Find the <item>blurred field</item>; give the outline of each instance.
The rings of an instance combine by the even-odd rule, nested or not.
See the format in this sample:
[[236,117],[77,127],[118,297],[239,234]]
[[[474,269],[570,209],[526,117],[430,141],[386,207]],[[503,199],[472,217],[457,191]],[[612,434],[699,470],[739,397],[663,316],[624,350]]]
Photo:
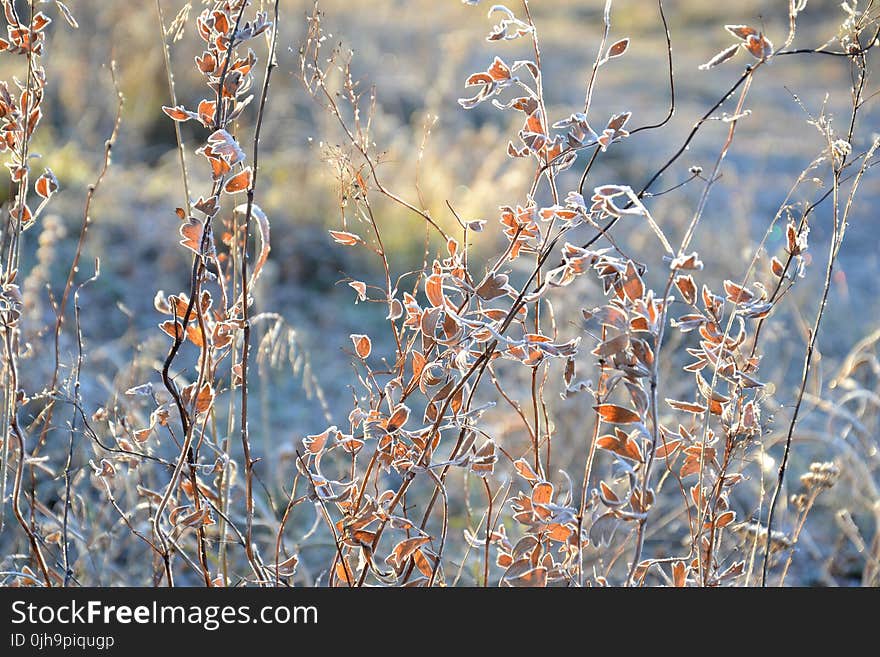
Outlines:
[[[71,1],[81,28],[72,31],[58,19],[50,26],[46,51],[48,111],[33,148],[60,180],[61,193],[52,201],[50,230],[36,226],[24,238],[22,272],[31,272],[25,330],[34,355],[22,361],[22,387],[33,394],[44,387],[52,372],[50,291],[57,295],[74,252],[86,189],[96,175],[116,109],[108,62],[115,60],[125,105],[112,167],[94,203],[79,277],[90,275],[95,257],[101,260],[102,276],[83,292],[82,326],[87,355],[82,373],[82,395],[89,413],[114,406],[122,391],[148,381],[161,390],[159,372],[169,340],[153,328],[163,318],[152,308],[155,290],[178,291],[188,284],[189,255],[176,246],[179,221],[173,210],[184,202],[173,126],[160,108],[170,103],[154,2]],[[278,515],[294,469],[289,456],[304,436],[345,421],[354,392],[349,333],[374,333],[374,351],[391,348],[381,304],[357,304],[346,277],[376,283],[383,276],[377,260],[333,244],[326,230],[338,226],[338,191],[327,153],[343,140],[337,125],[302,89],[298,55],[311,2],[283,0],[278,60],[263,132],[260,203],[272,221],[272,254],[256,294],[257,310],[278,312],[293,331],[288,355],[274,367],[261,358],[253,388],[252,440],[260,458],[261,513]],[[507,158],[504,147],[519,121],[486,105],[468,113],[457,105],[467,74],[483,69],[500,47],[509,61],[531,55],[527,41],[499,45],[485,42],[487,4],[474,9],[454,0],[326,0],[324,28],[353,52],[352,69],[365,87],[376,85],[375,141],[385,153],[381,170],[387,185],[425,208],[446,227],[455,226],[447,201],[464,217],[489,221],[475,245],[477,256],[496,253],[503,240],[497,224],[498,206],[519,203],[534,171],[530,162]],[[862,560],[849,525],[843,530],[840,511],[845,508],[867,542],[877,530],[868,479],[880,486],[876,397],[880,375],[875,346],[868,348],[859,390],[828,387],[849,353],[878,327],[880,184],[869,171],[851,216],[833,287],[791,465],[792,482],[814,461],[852,461],[838,487],[821,499],[799,545],[790,584],[853,584]],[[848,64],[842,58],[819,57],[775,59],[755,81],[720,183],[713,191],[693,247],[703,255],[706,280],[738,279],[795,177],[825,148],[804,110],[846,121],[850,82]],[[781,44],[787,29],[787,3],[776,0],[709,3],[698,0],[670,0],[665,6],[675,52],[676,112],[668,127],[623,142],[598,161],[591,180],[628,183],[637,188],[674,152],[696,120],[740,74],[744,59],[704,72],[697,67],[729,43],[724,23],[754,23]],[[779,418],[767,437],[768,454],[749,466],[749,491],[770,486],[799,377],[802,357],[821,284],[831,222],[819,207],[810,237],[813,261],[764,335],[762,369],[776,388],[765,412]],[[594,110],[600,116],[632,110],[631,126],[653,123],[664,117],[669,102],[664,39],[655,2],[622,0],[614,3],[613,37],[632,37],[628,54],[603,69]],[[601,1],[534,0],[533,13],[541,35],[548,112],[562,118],[580,107],[601,27]],[[422,266],[426,230],[418,217],[377,199],[390,262],[396,275]],[[584,458],[586,401],[578,397],[562,401],[554,387],[547,396],[555,414],[554,463],[577,470]],[[654,188],[659,191],[685,180],[692,165],[710,169],[729,124],[715,120]],[[835,32],[843,17],[837,0],[812,0],[800,21],[795,47],[816,47]],[[193,104],[202,94],[192,63],[197,44],[191,18],[182,39],[170,45],[178,103]],[[690,220],[700,189],[689,186],[651,201],[653,214],[676,243]],[[601,289],[592,281],[562,290],[553,302],[556,309],[590,307],[600,303]],[[333,546],[325,537],[302,555],[302,583],[313,583]],[[182,125],[194,188],[210,182],[203,163],[193,153],[202,133]],[[863,107],[855,152],[866,150],[871,132],[880,129],[880,108],[874,99]],[[641,226],[619,229],[615,236],[625,252],[642,253],[655,238]],[[523,441],[501,404],[487,415],[501,440]],[[459,544],[471,510],[461,506],[450,521],[450,540]],[[22,60],[0,55],[0,80],[23,76]],[[117,584],[126,563],[121,555],[93,583]],[[744,521],[758,510],[743,490],[738,511]],[[70,363],[76,347],[72,334],[62,336],[62,359]],[[776,253],[786,237],[777,227],[765,247]],[[184,3],[163,0],[166,23]],[[63,449],[61,424],[50,437],[50,450]],[[559,182],[565,190],[577,184],[577,167]],[[259,344],[273,323],[257,325],[253,341]],[[292,523],[303,533],[314,519],[307,514]],[[581,331],[571,320],[559,332],[570,338]],[[242,144],[250,140],[253,119],[242,123]],[[8,517],[0,555],[10,554]],[[7,555],[0,570],[15,570]],[[663,285],[656,271],[647,282]]]

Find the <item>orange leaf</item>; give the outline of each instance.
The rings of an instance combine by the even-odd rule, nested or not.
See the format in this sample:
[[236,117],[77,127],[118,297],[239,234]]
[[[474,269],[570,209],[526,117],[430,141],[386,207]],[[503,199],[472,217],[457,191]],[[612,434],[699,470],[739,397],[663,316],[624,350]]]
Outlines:
[[178,322],[172,320],[168,320],[158,325],[160,329],[171,337],[177,339],[183,339],[183,332],[182,325]]
[[190,323],[187,327],[187,336],[192,343],[199,347],[203,347],[205,343],[204,342],[202,331],[200,327],[197,323]]
[[670,399],[666,399],[666,402],[672,407],[678,410],[696,414],[702,413],[706,411],[706,407],[700,404],[689,402]]
[[205,412],[212,406],[215,394],[212,386],[208,382],[202,387],[196,400],[196,411],[199,413]]
[[367,299],[366,292],[366,284],[360,281],[352,281],[347,284],[356,291],[358,295],[358,301],[364,301]]
[[318,454],[323,450],[331,434],[338,432],[335,426],[329,428],[320,434],[306,436],[303,440],[304,447],[312,454]]
[[773,44],[767,38],[762,35],[749,35],[746,39],[744,45],[747,50],[757,59],[765,59],[773,54]]
[[214,72],[216,68],[216,59],[212,53],[206,50],[201,57],[197,56],[195,57],[195,61],[199,70],[203,73],[209,74]]
[[596,443],[598,447],[615,453],[622,457],[639,462],[643,462],[643,457],[637,443],[630,437],[622,432],[618,432],[617,435],[605,435],[600,437]]
[[204,125],[209,126],[213,123],[216,111],[216,101],[202,100],[198,106],[198,113]]
[[[405,539],[396,544],[391,554],[384,560],[396,570],[400,570],[405,564],[406,560],[411,556],[417,559],[414,555],[420,546],[432,540],[427,535]],[[426,576],[430,576],[430,569]]]
[[247,189],[251,184],[252,172],[250,167],[248,167],[228,180],[224,186],[224,191],[228,193],[235,193]]
[[542,115],[540,109],[535,109],[527,118],[525,125],[525,131],[538,134],[544,134],[545,132],[542,119]]
[[417,351],[412,351],[412,358],[413,378],[418,380],[425,366],[426,362],[426,358],[421,352]]
[[184,239],[180,240],[180,244],[197,254],[200,253],[203,234],[203,225],[198,219],[191,217],[179,229],[180,234]]
[[182,122],[189,120],[192,116],[185,110],[183,106],[179,105],[174,107],[163,106],[162,109],[164,113],[174,120]]
[[351,586],[355,583],[355,578],[347,558],[344,558],[339,560],[335,568],[335,574],[336,578],[342,585]]
[[771,261],[771,269],[774,275],[778,277],[782,277],[785,272],[785,268],[783,264],[777,257],[773,257]]
[[366,192],[368,189],[366,181],[359,170],[356,174],[356,180],[361,189]]
[[641,421],[640,416],[633,411],[613,404],[603,404],[594,407],[604,421],[612,423],[623,424],[636,423]]
[[600,481],[601,496],[603,500],[611,504],[615,504],[620,502],[620,498],[614,492],[604,481]]
[[46,169],[42,175],[37,180],[35,184],[35,190],[40,197],[44,198],[49,198],[59,187],[57,179],[50,169]]
[[699,473],[701,469],[700,457],[693,457],[689,456],[685,461],[679,471],[679,476],[683,478],[693,474]]
[[348,246],[353,246],[363,242],[363,240],[356,234],[348,232],[332,230],[328,231],[336,243]]
[[547,578],[547,567],[540,566],[527,571],[516,577],[513,577],[507,580],[512,586],[523,587],[529,587],[542,588],[546,586]]
[[222,158],[215,156],[208,156],[209,163],[212,169],[212,176],[214,180],[217,180],[231,170],[231,167],[227,161]]
[[43,114],[42,109],[38,108],[31,112],[28,119],[27,132],[27,137],[30,138],[36,127],[39,123]]
[[687,571],[685,563],[681,561],[673,562],[672,568],[674,587],[685,587],[686,583]]
[[350,337],[354,345],[356,353],[360,358],[365,359],[370,355],[372,347],[369,336],[361,334],[352,334]]
[[439,307],[444,305],[444,297],[442,289],[442,276],[439,274],[433,274],[427,278],[425,284],[425,289],[427,297],[433,307]]
[[607,55],[609,59],[612,58],[618,57],[624,54],[628,48],[630,40],[629,38],[625,38],[620,40],[613,44],[609,47]]
[[497,461],[496,446],[493,440],[489,440],[476,452],[471,461],[470,470],[479,476],[484,477],[492,474],[494,470],[494,466]]
[[644,293],[644,285],[633,262],[628,261],[625,275],[623,278],[623,291],[629,301],[634,301],[641,298]]
[[37,12],[33,17],[31,24],[31,29],[36,32],[42,31],[46,26],[52,22],[52,19],[47,16],[42,12]]
[[680,446],[682,441],[679,439],[675,439],[671,440],[667,440],[664,444],[662,441],[655,451],[655,458],[665,458],[674,453]]
[[756,29],[746,25],[734,25],[725,25],[724,28],[729,32],[740,39],[745,40],[750,36],[759,34]]
[[748,303],[755,299],[755,295],[751,291],[729,280],[725,280],[723,284],[729,301],[736,304],[744,303]]
[[413,560],[416,566],[422,573],[426,577],[430,578],[433,574],[433,570],[421,549],[417,549],[412,555]]
[[404,425],[408,419],[410,414],[410,409],[404,405],[397,406],[397,408],[388,420],[386,430],[388,433],[392,433]]
[[524,458],[521,458],[513,464],[518,473],[528,481],[532,482],[537,481],[538,477],[534,470]]
[[695,283],[693,277],[689,275],[685,276],[680,275],[675,278],[675,284],[682,296],[685,302],[692,305],[695,304],[697,292]]
[[546,504],[552,502],[553,490],[553,485],[546,481],[542,481],[535,485],[532,492],[531,499],[534,504]]
[[487,72],[492,79],[496,81],[511,79],[511,73],[510,68],[498,57],[496,57]]
[[226,15],[220,11],[215,11],[211,13],[214,20],[214,29],[221,34],[226,34],[230,28],[230,22]]

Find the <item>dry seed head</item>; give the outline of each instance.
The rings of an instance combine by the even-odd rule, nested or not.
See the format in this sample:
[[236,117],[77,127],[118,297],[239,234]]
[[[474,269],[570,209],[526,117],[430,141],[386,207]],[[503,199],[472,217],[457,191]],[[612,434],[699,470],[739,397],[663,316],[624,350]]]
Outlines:
[[[767,537],[767,528],[762,524],[755,522],[749,522],[745,523],[741,523],[733,527],[733,531],[741,535],[748,540],[754,540],[756,537],[759,543],[765,542]],[[791,539],[783,532],[774,529],[771,534],[770,551],[775,552],[792,547],[793,543]]]
[[836,139],[831,145],[831,153],[835,162],[840,163],[852,152],[852,147],[850,143],[843,139]]
[[816,490],[829,489],[834,485],[840,474],[840,471],[837,465],[831,462],[815,462],[810,465],[809,471],[800,477],[801,482],[807,490]]
[[790,502],[792,506],[800,512],[802,512],[807,508],[808,502],[808,497],[804,492],[799,494],[793,494],[790,498]]
[[46,216],[42,223],[42,228],[37,240],[36,262],[24,282],[25,314],[33,320],[35,330],[43,325],[43,290],[49,279],[53,262],[57,259],[56,246],[61,243],[66,235],[66,228],[58,215],[52,214]]

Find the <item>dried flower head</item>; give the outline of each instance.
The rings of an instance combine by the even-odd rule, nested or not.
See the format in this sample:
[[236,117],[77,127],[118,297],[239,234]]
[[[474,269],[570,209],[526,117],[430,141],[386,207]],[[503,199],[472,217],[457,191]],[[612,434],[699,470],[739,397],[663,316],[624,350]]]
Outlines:
[[[732,527],[733,531],[743,536],[745,541],[752,541],[756,539],[759,545],[763,544],[767,539],[767,529],[763,524],[756,522],[749,522],[745,523],[741,523]],[[790,548],[793,546],[793,542],[789,536],[782,531],[772,530],[770,537],[770,549],[771,553]]]
[[831,145],[831,152],[835,162],[840,162],[852,152],[852,145],[844,139],[836,139]]
[[800,478],[801,483],[808,491],[817,490],[830,489],[836,482],[840,475],[840,471],[837,465],[831,462],[815,462],[810,465],[809,471],[803,474]]
[[809,505],[809,499],[808,494],[802,493],[791,495],[790,500],[791,505],[798,511],[801,512],[805,511]]

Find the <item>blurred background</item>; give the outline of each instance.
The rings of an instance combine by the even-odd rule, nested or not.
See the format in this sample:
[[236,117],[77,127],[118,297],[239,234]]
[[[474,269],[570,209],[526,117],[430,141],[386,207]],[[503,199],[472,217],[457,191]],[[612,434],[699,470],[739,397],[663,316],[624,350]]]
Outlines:
[[[81,270],[86,276],[99,256],[103,275],[85,291],[82,321],[88,356],[84,366],[83,395],[89,412],[112,404],[124,389],[149,381],[161,388],[158,370],[168,339],[153,328],[162,318],[151,303],[156,289],[174,293],[188,286],[188,254],[178,247],[176,207],[184,202],[173,123],[160,111],[170,100],[160,40],[168,40],[178,102],[192,107],[205,93],[192,61],[202,45],[193,32],[197,1],[179,41],[162,34],[155,2],[71,1],[80,28],[73,31],[59,18],[50,26],[45,56],[49,99],[34,148],[62,185],[44,222],[26,234],[23,255],[31,298],[27,321],[35,356],[23,362],[25,386],[38,391],[52,371],[46,328],[53,320],[48,290],[57,293],[71,261],[87,187],[96,176],[117,107],[108,62],[114,60],[125,103],[111,170],[95,200]],[[302,89],[299,55],[311,1],[283,0],[278,59],[263,131],[259,201],[272,223],[272,255],[256,294],[258,310],[279,312],[290,335],[286,365],[261,363],[252,433],[257,448],[264,456],[282,452],[308,434],[345,421],[353,395],[349,333],[371,333],[380,351],[384,307],[359,303],[343,280],[381,281],[380,262],[363,251],[335,246],[326,231],[338,227],[338,193],[333,167],[324,161],[341,138],[336,122]],[[509,62],[531,56],[529,42],[486,43],[488,3],[471,8],[456,0],[322,0],[325,30],[352,52],[352,70],[364,87],[376,86],[374,139],[383,156],[381,174],[386,186],[423,205],[446,226],[455,225],[445,205],[448,200],[464,218],[489,220],[475,247],[486,256],[504,242],[497,221],[499,205],[522,203],[534,169],[530,161],[508,159],[505,146],[519,128],[520,118],[485,105],[468,112],[458,106],[467,74],[485,69],[497,51]],[[824,110],[845,133],[850,95],[850,71],[845,58],[809,56],[776,59],[757,75],[720,183],[714,188],[694,246],[707,264],[704,281],[739,280],[796,176],[826,147],[820,133],[806,123]],[[849,392],[828,385],[848,353],[879,326],[879,185],[875,175],[865,177],[835,276],[792,472],[801,473],[810,461],[852,457],[865,466],[840,489],[857,524],[869,538],[874,530],[869,495],[858,479],[878,476],[876,401],[841,399]],[[708,72],[697,68],[732,41],[722,25],[742,23],[759,27],[779,45],[788,31],[787,1],[745,0],[734,3],[670,0],[664,3],[672,39],[676,77],[676,112],[666,129],[645,132],[612,148],[591,174],[592,184],[621,183],[638,188],[675,152],[694,123],[736,80],[747,61],[741,56]],[[654,1],[620,0],[614,3],[611,39],[631,37],[630,51],[601,70],[592,112],[600,118],[631,110],[630,128],[663,119],[669,103],[665,38]],[[541,40],[548,111],[556,121],[580,109],[603,23],[600,0],[534,0],[531,5]],[[827,256],[831,205],[818,208],[811,227],[811,266],[767,328],[762,371],[774,384],[778,429],[786,425]],[[846,582],[848,564],[859,560],[829,501],[804,543],[815,567],[798,581]],[[422,266],[425,234],[421,219],[376,200],[394,274]],[[711,169],[729,125],[714,119],[653,189],[660,192],[686,179],[691,165]],[[845,16],[837,0],[811,0],[799,23],[795,47],[817,47],[836,35]],[[653,213],[675,244],[692,215],[700,188],[689,186],[648,201]],[[584,398],[561,401],[554,395],[562,458],[582,463]],[[555,302],[572,316],[601,302],[600,290],[590,281],[566,289]],[[193,155],[205,132],[190,122],[181,126],[195,190],[209,179],[203,160]],[[621,227],[616,235],[622,246],[636,253],[653,249],[653,234],[642,226]],[[880,124],[874,99],[863,107],[854,152],[863,151]],[[291,471],[271,464],[258,466],[268,490],[278,491]],[[0,79],[23,77],[22,58],[0,55]],[[781,223],[765,243],[769,254],[777,253],[785,241]],[[161,0],[167,26],[185,4],[179,0]],[[859,387],[874,392],[880,367],[873,355],[871,372]],[[575,186],[578,166],[560,182],[563,190]],[[752,475],[774,472],[771,455]],[[247,144],[253,116],[247,116],[241,131]],[[579,335],[578,325],[561,326],[563,336]],[[499,432],[511,422],[498,410]],[[258,341],[271,324],[258,327]],[[75,344],[62,344],[68,358]]]

